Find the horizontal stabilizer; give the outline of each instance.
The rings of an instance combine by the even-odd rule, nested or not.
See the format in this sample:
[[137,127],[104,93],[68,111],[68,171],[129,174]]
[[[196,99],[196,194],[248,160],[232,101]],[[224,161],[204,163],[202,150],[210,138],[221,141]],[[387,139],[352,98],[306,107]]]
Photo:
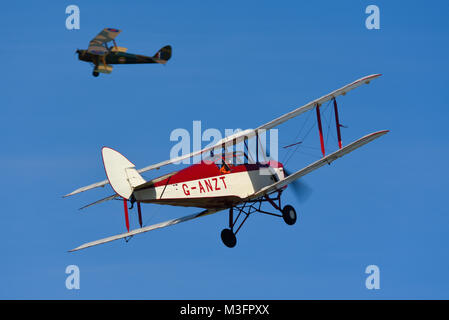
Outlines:
[[157,229],[166,227],[197,218],[212,214],[220,211],[223,209],[213,209],[211,210],[205,210],[199,213],[194,214],[179,218],[163,222],[149,226],[141,228],[125,233],[113,236],[95,241],[84,244],[80,246],[69,251],[70,252],[76,251],[90,247],[94,246],[129,237],[142,233],[143,233]]
[[70,193],[63,196],[64,198],[89,190],[100,187],[104,187],[105,185],[109,184],[109,181],[107,179],[84,187],[79,188],[75,190]]

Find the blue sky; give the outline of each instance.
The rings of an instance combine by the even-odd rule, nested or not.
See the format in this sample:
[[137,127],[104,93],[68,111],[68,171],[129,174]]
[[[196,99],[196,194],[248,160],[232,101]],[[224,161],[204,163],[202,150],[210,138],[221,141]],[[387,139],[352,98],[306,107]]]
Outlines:
[[[448,234],[448,120],[449,22],[447,18],[448,2],[353,1],[287,2],[260,1],[186,2],[137,1],[129,3],[114,1],[42,3],[18,1],[5,3],[0,14],[1,60],[1,123],[2,211],[0,298],[120,299],[448,299],[449,271]],[[218,235],[227,222],[227,214],[221,213],[136,237],[128,243],[116,242],[70,254],[67,250],[89,241],[125,231],[121,202],[112,201],[81,212],[77,208],[111,193],[109,187],[66,199],[60,197],[76,188],[105,178],[100,152],[102,145],[118,149],[139,167],[167,159],[173,143],[168,138],[174,128],[192,129],[192,120],[201,120],[204,128],[250,128],[261,124],[363,76],[382,72],[383,77],[339,99],[344,144],[368,133],[387,128],[391,133],[304,178],[313,192],[304,203],[286,191],[282,202],[294,205],[301,216],[293,228],[270,216],[252,216],[239,233],[236,249],[225,248]],[[104,26],[123,29],[116,41],[131,52],[153,55],[162,45],[173,45],[173,56],[167,65],[116,66],[112,74],[93,78],[90,65],[76,60],[75,49],[82,49]],[[147,224],[197,212],[193,209],[144,205],[144,220]],[[81,9],[81,30],[65,29],[65,8],[74,3]],[[375,3],[380,9],[380,30],[365,29],[365,7]],[[81,271],[81,290],[67,290],[65,268],[75,263]],[[365,267],[374,264],[380,267],[380,290],[365,289]],[[292,143],[302,120],[297,120],[279,129],[280,145]],[[298,170],[307,159],[296,153],[287,165]],[[311,138],[318,148],[318,133],[312,129]],[[136,228],[138,219],[133,212],[130,223]],[[148,179],[161,173],[147,173]]]

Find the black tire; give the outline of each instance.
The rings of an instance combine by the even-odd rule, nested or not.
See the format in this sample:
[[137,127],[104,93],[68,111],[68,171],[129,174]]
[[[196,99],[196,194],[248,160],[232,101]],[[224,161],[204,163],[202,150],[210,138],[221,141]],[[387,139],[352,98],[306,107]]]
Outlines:
[[282,212],[282,216],[286,224],[291,225],[295,224],[295,223],[297,219],[297,215],[295,210],[291,205],[287,205],[283,208]]
[[98,77],[99,76],[99,72],[95,71],[92,72],[94,73],[92,73],[94,77]]
[[232,230],[228,229],[223,229],[221,233],[221,238],[223,242],[227,247],[231,248],[235,247],[237,240],[235,235]]

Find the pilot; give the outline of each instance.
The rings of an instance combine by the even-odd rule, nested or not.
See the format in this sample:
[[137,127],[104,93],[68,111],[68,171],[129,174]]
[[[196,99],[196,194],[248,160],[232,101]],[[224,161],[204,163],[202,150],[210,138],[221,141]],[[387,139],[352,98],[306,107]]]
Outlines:
[[222,162],[222,167],[221,165],[220,172],[223,174],[230,173],[230,170],[228,166],[224,160]]

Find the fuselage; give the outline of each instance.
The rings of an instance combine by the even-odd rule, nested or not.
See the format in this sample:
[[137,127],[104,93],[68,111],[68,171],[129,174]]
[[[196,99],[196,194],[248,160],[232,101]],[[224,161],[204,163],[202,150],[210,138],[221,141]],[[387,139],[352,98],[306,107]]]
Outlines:
[[165,204],[179,206],[208,208],[227,207],[240,203],[244,199],[250,196],[264,187],[270,185],[279,180],[284,178],[284,171],[281,163],[272,160],[267,163],[243,164],[234,165],[230,164],[223,168],[223,164],[217,164],[212,161],[204,160],[199,163],[193,165],[174,173],[166,178],[156,179],[151,182],[138,187],[134,191],[133,195],[135,199],[140,202]]
[[[104,58],[107,65],[113,64],[130,64],[151,63],[156,63],[156,61],[151,57],[129,53],[113,51],[110,51],[105,54]],[[90,53],[86,50],[77,50],[78,55],[78,59],[82,61],[94,63],[96,65],[103,63],[102,56]]]

